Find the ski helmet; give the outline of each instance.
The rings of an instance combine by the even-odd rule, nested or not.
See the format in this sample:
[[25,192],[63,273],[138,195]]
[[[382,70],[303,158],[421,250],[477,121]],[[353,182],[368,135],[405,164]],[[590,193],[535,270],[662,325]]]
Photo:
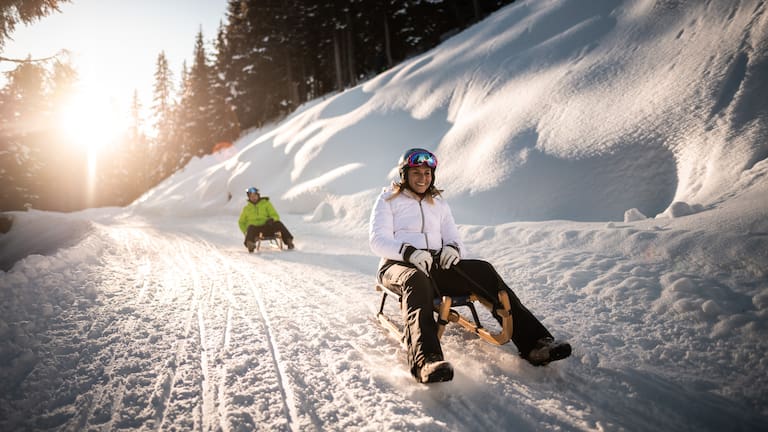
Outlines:
[[429,151],[421,148],[413,148],[406,151],[401,157],[398,164],[399,168],[400,180],[402,184],[407,186],[408,174],[409,168],[421,166],[426,166],[430,168],[432,173],[432,179],[430,184],[430,188],[434,185],[435,177],[435,172],[438,162],[436,156]]
[[255,194],[259,194],[259,190],[255,187],[252,186],[246,189],[247,196],[248,195]]

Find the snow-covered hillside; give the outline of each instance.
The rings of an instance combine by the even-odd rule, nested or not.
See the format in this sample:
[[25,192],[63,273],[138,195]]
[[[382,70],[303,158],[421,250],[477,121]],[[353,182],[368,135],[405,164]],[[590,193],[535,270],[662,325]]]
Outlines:
[[327,199],[379,188],[388,178],[401,150],[419,145],[437,150],[441,161],[440,184],[451,198],[462,203],[456,211],[465,223],[497,224],[516,220],[562,219],[596,221],[621,220],[625,209],[636,208],[650,217],[662,212],[675,200],[710,207],[737,193],[751,168],[768,155],[765,97],[768,93],[765,6],[763,2],[696,2],[648,0],[620,1],[524,1],[503,10],[432,51],[404,63],[345,93],[308,105],[273,130],[241,141],[242,152],[234,159],[202,171],[202,175],[186,180],[195,185],[192,197],[176,194],[175,180],[144,199],[142,208],[192,200],[181,205],[208,212],[225,206],[228,191],[236,195],[253,182],[260,185],[292,211],[308,212]]
[[[440,46],[343,93],[309,103],[284,121],[241,137],[234,152],[197,159],[129,207],[60,214],[35,211],[14,213],[14,227],[0,241],[0,356],[0,429],[411,430],[762,430],[768,419],[768,158],[768,16],[765,1],[517,1]],[[471,255],[490,260],[521,298],[557,336],[573,342],[573,358],[539,369],[519,359],[514,346],[493,347],[451,326],[444,337],[446,355],[458,370],[454,381],[425,387],[409,377],[400,345],[377,326],[373,317],[380,297],[372,288],[377,259],[367,247],[367,218],[375,195],[393,178],[395,162],[403,150],[416,146],[433,149],[438,155],[437,183],[451,204]],[[250,184],[270,196],[297,240],[297,251],[247,254],[235,222]]]

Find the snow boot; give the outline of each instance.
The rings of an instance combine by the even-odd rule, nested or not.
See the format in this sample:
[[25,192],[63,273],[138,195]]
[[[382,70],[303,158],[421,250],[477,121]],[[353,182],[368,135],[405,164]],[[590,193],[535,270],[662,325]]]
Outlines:
[[526,358],[528,362],[535,366],[542,366],[554,361],[560,360],[571,356],[572,348],[569,343],[561,341],[556,341],[552,338],[543,338],[538,340],[536,345],[530,352]]
[[245,245],[247,248],[249,253],[253,253],[255,249],[255,242],[251,241],[247,241],[246,240]]
[[295,248],[295,246],[293,242],[293,238],[290,238],[285,240],[285,244],[287,247],[287,249],[291,250]]
[[441,356],[433,354],[431,355],[427,355],[425,359],[424,364],[419,370],[418,377],[420,383],[429,383],[449,381],[453,379],[453,369],[450,363],[443,360]]

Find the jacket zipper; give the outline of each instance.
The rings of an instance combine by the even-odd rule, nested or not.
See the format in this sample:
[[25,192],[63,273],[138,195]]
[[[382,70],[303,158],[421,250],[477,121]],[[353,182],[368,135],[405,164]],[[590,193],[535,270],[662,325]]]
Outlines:
[[425,243],[428,250],[429,250],[429,243],[427,234],[425,231],[425,217],[422,204],[423,200],[423,198],[418,201],[420,209],[421,217],[421,233],[424,235],[425,239]]

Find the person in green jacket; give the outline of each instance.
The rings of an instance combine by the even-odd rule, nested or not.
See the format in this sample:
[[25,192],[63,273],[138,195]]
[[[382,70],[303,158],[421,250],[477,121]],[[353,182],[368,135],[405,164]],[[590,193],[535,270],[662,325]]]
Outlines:
[[272,236],[279,232],[284,242],[288,249],[294,249],[293,237],[283,223],[281,222],[278,214],[269,200],[269,198],[261,196],[258,189],[254,187],[251,187],[246,190],[248,202],[242,210],[238,222],[240,230],[245,234],[245,239],[244,244],[250,253],[255,249],[255,240],[260,233],[266,236]]

